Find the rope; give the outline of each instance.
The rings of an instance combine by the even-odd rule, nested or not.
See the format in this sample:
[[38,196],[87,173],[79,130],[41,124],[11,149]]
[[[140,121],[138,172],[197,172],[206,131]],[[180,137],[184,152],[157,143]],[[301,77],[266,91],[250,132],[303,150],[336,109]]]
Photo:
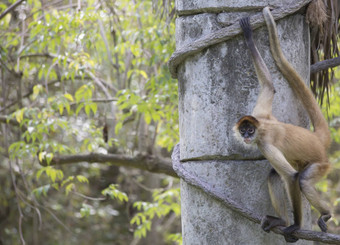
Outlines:
[[[202,37],[190,43],[175,51],[169,60],[168,65],[170,73],[173,78],[177,78],[177,70],[179,66],[186,58],[190,56],[198,53],[204,49],[210,46],[229,40],[242,33],[241,29],[238,22],[229,26],[216,31]],[[293,2],[288,6],[283,6],[279,8],[272,10],[271,12],[275,20],[281,19],[296,12],[309,3],[312,0],[301,0]],[[250,21],[252,28],[255,29],[265,25],[265,22],[262,13],[258,13],[251,16]]]
[[[204,181],[198,176],[191,172],[185,169],[183,166],[186,163],[180,161],[180,148],[178,143],[174,149],[172,155],[173,168],[180,178],[184,180],[187,183],[198,188],[210,196],[221,202],[223,205],[247,219],[253,222],[260,224],[261,222],[261,218],[259,215],[248,209],[231,199],[216,188],[214,188],[208,183]],[[298,230],[293,233],[293,235],[300,239],[302,239],[320,242],[331,244],[340,244],[340,235],[322,232],[306,230]],[[271,230],[272,232],[283,235],[283,231],[284,227],[276,227]]]

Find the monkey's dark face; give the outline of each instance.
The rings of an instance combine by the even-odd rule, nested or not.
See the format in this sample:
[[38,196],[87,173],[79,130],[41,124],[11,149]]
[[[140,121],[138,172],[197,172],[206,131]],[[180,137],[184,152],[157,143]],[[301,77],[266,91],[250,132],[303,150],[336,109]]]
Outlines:
[[250,144],[255,140],[256,136],[256,128],[253,124],[248,121],[244,121],[239,127],[239,132],[243,139],[246,144]]

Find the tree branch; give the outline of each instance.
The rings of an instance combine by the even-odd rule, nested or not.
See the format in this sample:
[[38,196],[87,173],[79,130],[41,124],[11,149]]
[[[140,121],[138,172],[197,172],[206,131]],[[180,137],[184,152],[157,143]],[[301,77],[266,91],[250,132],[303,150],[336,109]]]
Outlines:
[[116,166],[129,167],[140,169],[155,173],[161,173],[175,177],[178,177],[172,167],[171,160],[165,159],[150,155],[140,155],[133,157],[117,154],[88,153],[90,154],[84,154],[61,156],[55,156],[48,165],[46,160],[45,160],[39,164],[44,166],[51,165],[62,165],[82,162],[95,163],[110,163]]
[[24,2],[24,0],[20,0],[10,6],[4,11],[0,14],[0,20],[6,16],[7,14],[13,10],[22,3]]
[[[253,222],[260,224],[261,222],[261,217],[250,210],[241,206],[233,200],[226,197],[216,189],[215,189],[206,182],[201,180],[200,178],[184,169],[181,164],[185,164],[180,161],[180,151],[179,144],[175,146],[172,156],[173,167],[178,176],[189,184],[199,188],[206,193],[219,201],[231,210],[236,212],[242,216]],[[299,230],[293,233],[293,235],[300,239],[310,240],[315,241],[332,244],[340,244],[340,236],[338,235],[328,233],[320,232],[305,230]],[[275,233],[283,235],[283,229],[286,227],[277,227],[270,230]]]
[[[230,26],[221,29],[217,31],[204,36],[182,47],[174,52],[170,59],[168,63],[170,73],[173,78],[177,78],[177,69],[180,64],[188,57],[197,53],[210,46],[229,40],[242,33],[241,29],[238,22]],[[288,6],[275,9],[271,12],[275,20],[283,18],[297,11],[310,2],[312,0],[302,0],[293,2]],[[265,25],[265,21],[261,12],[251,16],[250,21],[252,28],[255,29]]]
[[6,116],[4,116],[0,115],[0,123],[9,124],[15,126],[20,126],[20,124],[17,120],[13,119],[10,119]]
[[336,58],[325,60],[315,63],[310,67],[310,72],[311,74],[316,73],[322,70],[324,70],[335,67],[340,65],[340,57],[336,57]]

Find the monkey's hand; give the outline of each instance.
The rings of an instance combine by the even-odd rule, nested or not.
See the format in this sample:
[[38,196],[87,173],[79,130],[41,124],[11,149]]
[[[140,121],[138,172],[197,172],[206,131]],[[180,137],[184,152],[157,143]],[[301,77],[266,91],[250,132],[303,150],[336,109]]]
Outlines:
[[246,18],[242,18],[239,22],[244,34],[246,41],[250,40],[252,37],[252,31],[250,23],[250,18],[248,17],[244,17]]
[[267,215],[263,217],[261,223],[261,227],[265,232],[269,233],[272,228],[279,226],[285,226],[286,224],[286,223],[283,219],[276,217]]
[[298,238],[297,238],[293,235],[291,234],[295,231],[300,229],[300,226],[296,224],[294,224],[292,225],[287,227],[283,230],[284,234],[284,235],[286,242],[293,243],[299,240]]
[[331,215],[329,214],[323,214],[325,215],[321,215],[317,222],[322,232],[327,232],[327,226],[326,222],[331,218]]

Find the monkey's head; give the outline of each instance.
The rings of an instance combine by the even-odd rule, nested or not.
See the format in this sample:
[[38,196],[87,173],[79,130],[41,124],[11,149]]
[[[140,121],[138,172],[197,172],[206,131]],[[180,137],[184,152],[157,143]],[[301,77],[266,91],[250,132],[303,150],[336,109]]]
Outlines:
[[255,117],[251,116],[244,116],[237,122],[234,128],[234,130],[239,139],[245,143],[248,144],[253,144],[257,136],[257,129],[259,125],[259,122]]

